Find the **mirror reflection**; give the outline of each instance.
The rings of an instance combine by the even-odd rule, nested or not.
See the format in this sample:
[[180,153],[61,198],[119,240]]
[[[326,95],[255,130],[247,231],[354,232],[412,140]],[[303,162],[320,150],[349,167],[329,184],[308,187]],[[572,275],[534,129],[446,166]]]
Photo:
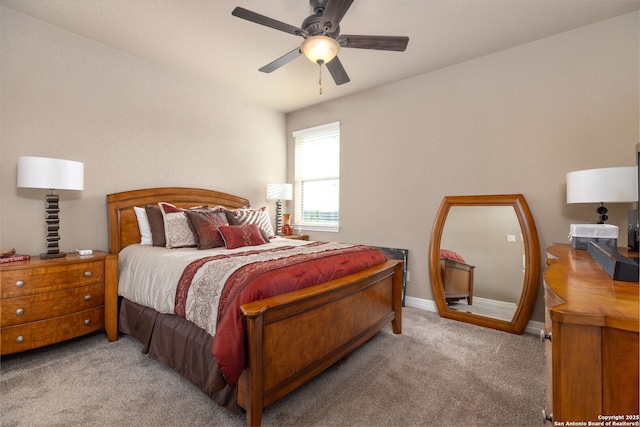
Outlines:
[[514,209],[510,206],[453,206],[449,211],[440,244],[440,269],[446,302],[450,309],[473,313],[509,321],[513,318],[521,295],[525,276],[523,235]]
[[507,195],[445,196],[435,220],[430,246],[430,273],[434,300],[441,316],[519,334],[523,332],[533,309],[540,279],[540,253],[538,237],[533,217],[522,193]]

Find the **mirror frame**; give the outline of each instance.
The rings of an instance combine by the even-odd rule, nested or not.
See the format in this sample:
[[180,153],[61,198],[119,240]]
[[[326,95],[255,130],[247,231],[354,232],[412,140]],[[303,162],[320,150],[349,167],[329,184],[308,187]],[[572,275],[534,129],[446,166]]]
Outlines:
[[[429,255],[431,284],[434,297],[440,316],[447,318],[518,334],[522,334],[529,320],[535,304],[541,275],[541,260],[539,240],[534,220],[523,194],[509,194],[507,195],[449,196],[445,196],[440,206],[432,231]],[[453,206],[513,206],[521,228],[524,242],[525,273],[522,291],[517,307],[512,320],[508,321],[460,311],[447,308],[442,279],[440,272],[440,246],[445,224],[449,211]]]

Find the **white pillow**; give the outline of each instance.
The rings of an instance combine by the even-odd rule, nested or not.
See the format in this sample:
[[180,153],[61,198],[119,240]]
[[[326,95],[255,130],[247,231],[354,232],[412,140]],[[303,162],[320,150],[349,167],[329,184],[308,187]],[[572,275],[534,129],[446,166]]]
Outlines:
[[134,209],[137,219],[139,230],[141,237],[141,245],[152,245],[152,235],[149,221],[145,209],[140,207],[134,207]]

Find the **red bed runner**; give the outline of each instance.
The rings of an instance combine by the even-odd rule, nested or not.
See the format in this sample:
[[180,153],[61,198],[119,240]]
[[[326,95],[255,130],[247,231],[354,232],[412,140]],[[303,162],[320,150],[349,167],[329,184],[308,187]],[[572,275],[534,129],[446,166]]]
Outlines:
[[[218,308],[217,327],[212,346],[212,350],[219,368],[225,377],[226,382],[232,386],[237,382],[246,364],[245,342],[246,328],[245,320],[240,308],[243,304],[315,285],[339,278],[365,269],[386,261],[386,257],[379,250],[360,245],[355,245],[344,248],[327,250],[313,253],[299,254],[272,260],[250,263],[239,268],[228,278],[221,295]],[[198,269],[209,260],[223,257],[247,255],[247,252],[241,254],[207,257],[191,263],[184,271],[176,292],[176,315],[185,316],[185,309],[189,286]],[[323,245],[323,242],[315,242],[310,245]],[[270,250],[285,250],[286,248],[267,249]]]

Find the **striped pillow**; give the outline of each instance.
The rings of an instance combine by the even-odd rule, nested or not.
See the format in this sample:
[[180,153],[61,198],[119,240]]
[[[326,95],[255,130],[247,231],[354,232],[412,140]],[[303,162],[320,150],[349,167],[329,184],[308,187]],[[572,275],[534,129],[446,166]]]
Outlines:
[[226,210],[225,212],[230,225],[238,225],[257,224],[264,232],[269,239],[275,237],[269,214],[268,208],[266,206],[258,209],[236,209]]

